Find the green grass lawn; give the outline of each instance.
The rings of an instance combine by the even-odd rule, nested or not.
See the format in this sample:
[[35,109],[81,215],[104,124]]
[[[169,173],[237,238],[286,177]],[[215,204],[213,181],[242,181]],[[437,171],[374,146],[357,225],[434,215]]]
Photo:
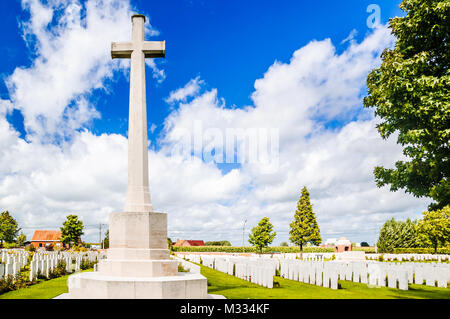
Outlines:
[[[36,284],[31,286],[2,294],[0,294],[0,299],[51,299],[57,296],[68,292],[67,280],[70,275],[66,275],[55,279],[47,280],[43,280]],[[93,271],[93,269],[86,270],[81,271],[83,272],[88,271]]]
[[[275,277],[275,281],[280,282],[280,287],[271,289],[262,287],[244,280],[234,277],[206,267],[201,266],[201,273],[209,280],[208,293],[222,295],[229,299],[404,299],[408,298],[443,299],[450,299],[450,288],[437,288],[420,285],[410,285],[408,291],[402,291],[398,289],[382,288],[370,288],[365,284],[355,283],[347,281],[339,281],[342,289],[334,290],[317,286]],[[41,282],[35,285],[0,295],[0,299],[51,299],[59,295],[68,291],[67,284],[68,275],[59,278]]]
[[208,293],[222,295],[229,299],[335,299],[405,299],[409,298],[414,299],[450,299],[450,288],[437,288],[420,285],[410,284],[408,291],[383,287],[377,288],[370,288],[365,284],[349,282],[350,281],[338,281],[342,289],[335,290],[285,279],[276,276],[274,280],[280,283],[280,287],[269,289],[206,267],[201,266],[201,273],[209,280]]
[[55,297],[68,291],[67,282],[68,275],[61,277],[41,282],[26,288],[20,289],[13,291],[8,292],[0,295],[0,299],[51,299]]

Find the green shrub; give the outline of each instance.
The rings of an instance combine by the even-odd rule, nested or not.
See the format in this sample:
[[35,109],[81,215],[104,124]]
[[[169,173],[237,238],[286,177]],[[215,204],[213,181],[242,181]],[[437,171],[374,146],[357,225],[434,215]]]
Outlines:
[[190,272],[184,268],[180,262],[178,265],[178,272]]
[[204,244],[207,246],[231,246],[231,243],[228,241],[209,241]]
[[[245,252],[248,253],[258,253],[257,249],[254,247],[222,246],[193,246],[189,247],[183,246],[173,247],[173,252],[216,252],[239,253]],[[277,247],[267,247],[263,248],[263,253],[300,253],[299,247],[294,246],[288,247],[279,246]],[[334,252],[334,248],[322,247],[304,247],[303,250],[304,253],[321,253]]]
[[92,269],[97,262],[96,261],[92,261],[92,262],[88,260],[84,259],[83,258],[80,264],[80,269],[83,270]]
[[15,290],[14,276],[10,275],[9,275],[0,280],[0,294]]
[[14,275],[9,275],[0,280],[0,294],[26,287],[31,284],[31,282],[27,282],[26,278],[23,276],[19,275],[13,276]]
[[8,249],[20,248],[19,247],[19,245],[18,244],[14,242],[12,243],[8,243],[4,242],[3,244],[3,248]]
[[35,252],[36,250],[36,249],[33,245],[29,244],[31,245],[27,245],[25,248],[25,251],[31,252]]
[[66,269],[66,263],[63,261],[59,261],[57,265],[49,275],[49,279],[53,279],[56,278],[61,277],[67,274]]
[[[398,254],[434,254],[434,248],[429,247],[431,248],[395,248],[393,252],[393,253]],[[437,253],[440,254],[450,254],[450,247],[442,247],[437,249]]]

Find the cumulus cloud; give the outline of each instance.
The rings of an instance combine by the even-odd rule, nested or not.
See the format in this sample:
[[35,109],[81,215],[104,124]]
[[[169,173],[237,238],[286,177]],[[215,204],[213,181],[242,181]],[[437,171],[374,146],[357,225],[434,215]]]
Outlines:
[[[365,79],[370,69],[379,64],[379,54],[394,41],[385,27],[379,27],[359,43],[351,41],[340,55],[330,39],[312,42],[294,52],[290,61],[286,63],[275,61],[261,78],[256,80],[251,105],[239,108],[227,106],[225,99],[219,96],[220,88],[202,92],[204,81],[196,76],[183,87],[172,91],[165,101],[175,108],[164,121],[159,150],[149,152],[150,189],[155,210],[168,213],[169,233],[172,238],[225,239],[241,245],[243,220],[247,219],[247,231],[265,216],[270,217],[278,234],[276,242],[288,240],[288,225],[292,219],[301,188],[305,184],[309,189],[324,239],[344,235],[355,241],[365,240],[373,243],[380,225],[389,217],[418,217],[428,202],[400,192],[393,193],[376,187],[372,172],[374,165],[390,165],[403,155],[394,140],[382,141],[375,128],[376,120],[371,111],[362,109],[361,100],[365,90]],[[22,27],[24,38],[35,56],[30,67],[18,67],[8,79],[10,100],[0,100],[0,208],[10,210],[23,227],[32,226],[53,227],[61,224],[67,214],[76,212],[88,226],[107,222],[109,213],[123,210],[127,175],[127,137],[115,134],[95,135],[86,128],[87,122],[102,116],[89,101],[93,92],[102,92],[105,81],[119,70],[126,73],[127,61],[110,62],[109,47],[111,41],[128,41],[131,33],[130,17],[132,9],[128,1],[111,1],[89,0],[82,5],[77,1],[50,1],[23,0],[23,8],[30,12],[30,19]],[[199,122],[203,131],[225,132],[229,128],[251,128],[276,129],[279,135],[276,170],[268,172],[258,163],[231,163],[228,167],[201,159],[203,143],[193,145],[193,157],[178,156],[172,150],[186,139],[186,132],[195,132]],[[19,109],[24,116],[27,138],[23,139],[5,118],[14,109]],[[57,144],[49,142],[58,131],[69,137]],[[90,227],[86,233],[86,240],[97,240],[97,231]],[[164,73],[155,65],[149,64],[157,78],[164,79]]]
[[170,92],[169,97],[164,100],[168,103],[180,102],[184,102],[186,101],[188,97],[190,97],[194,96],[198,94],[201,88],[201,86],[205,82],[199,78],[201,77],[197,77],[195,78],[190,80],[185,86],[174,91]]
[[[115,70],[128,66],[129,62],[124,60],[112,61],[110,55],[110,44],[114,41],[129,41],[131,34],[130,18],[132,11],[129,1],[117,0],[110,1],[90,0],[81,5],[78,0],[65,1],[51,0],[44,3],[38,0],[22,0],[23,9],[30,13],[30,19],[22,23],[22,30],[24,39],[36,57],[29,68],[18,67],[6,81],[14,107],[22,112],[29,139],[34,138],[51,140],[54,135],[66,136],[83,127],[93,119],[101,117],[94,107],[87,102],[95,90],[104,89],[104,80],[112,77]],[[149,65],[158,79],[164,79],[164,73],[151,61]],[[158,31],[152,31],[151,25],[147,24],[148,33],[154,33]]]
[[[330,39],[312,42],[296,51],[288,63],[275,62],[267,71],[263,78],[256,80],[252,106],[236,109],[227,107],[224,99],[219,98],[216,88],[201,94],[188,103],[180,103],[179,108],[166,119],[163,151],[183,142],[187,132],[192,132],[193,140],[199,121],[204,131],[214,128],[224,132],[230,127],[278,128],[279,134],[278,170],[268,174],[258,164],[244,163],[238,169],[245,183],[240,193],[232,202],[215,209],[216,213],[225,210],[233,217],[226,232],[223,226],[217,226],[217,232],[236,238],[244,219],[249,218],[249,225],[254,225],[264,216],[270,217],[279,233],[279,240],[288,240],[288,225],[293,216],[301,188],[305,185],[309,189],[324,237],[345,235],[355,240],[375,241],[377,231],[386,218],[393,216],[400,218],[410,217],[417,218],[426,206],[427,200],[414,198],[402,192],[392,193],[386,188],[378,189],[374,183],[373,168],[377,165],[390,165],[403,156],[400,148],[393,139],[383,141],[375,129],[376,121],[371,110],[362,109],[362,97],[365,91],[365,79],[369,71],[379,63],[379,57],[383,49],[394,43],[387,28],[381,26],[359,43],[352,41],[344,53],[338,54]],[[193,153],[202,155],[193,142]],[[337,120],[340,125],[334,128],[330,123]],[[219,141],[217,149],[224,149]],[[201,226],[203,232],[208,231]]]

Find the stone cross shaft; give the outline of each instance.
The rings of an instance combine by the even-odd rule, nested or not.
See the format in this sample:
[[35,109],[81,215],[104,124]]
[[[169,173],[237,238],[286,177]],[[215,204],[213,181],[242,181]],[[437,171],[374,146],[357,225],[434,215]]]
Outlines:
[[132,42],[111,43],[111,54],[112,58],[120,58],[131,59],[130,84],[129,115],[128,144],[128,185],[124,212],[152,212],[152,208],[149,189],[148,158],[147,122],[146,101],[145,68],[145,58],[165,57],[165,41],[145,41],[145,16],[141,15],[132,15]]

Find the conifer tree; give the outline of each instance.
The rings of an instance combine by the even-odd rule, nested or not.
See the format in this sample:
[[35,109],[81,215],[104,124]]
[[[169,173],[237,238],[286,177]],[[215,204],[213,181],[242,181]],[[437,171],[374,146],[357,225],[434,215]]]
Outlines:
[[290,223],[291,230],[289,231],[290,237],[290,241],[296,245],[300,246],[300,260],[303,256],[303,247],[306,243],[310,243],[316,245],[320,244],[322,241],[320,234],[320,230],[311,204],[308,191],[306,187],[303,187],[301,196],[297,204],[297,209],[294,216],[294,220]]

